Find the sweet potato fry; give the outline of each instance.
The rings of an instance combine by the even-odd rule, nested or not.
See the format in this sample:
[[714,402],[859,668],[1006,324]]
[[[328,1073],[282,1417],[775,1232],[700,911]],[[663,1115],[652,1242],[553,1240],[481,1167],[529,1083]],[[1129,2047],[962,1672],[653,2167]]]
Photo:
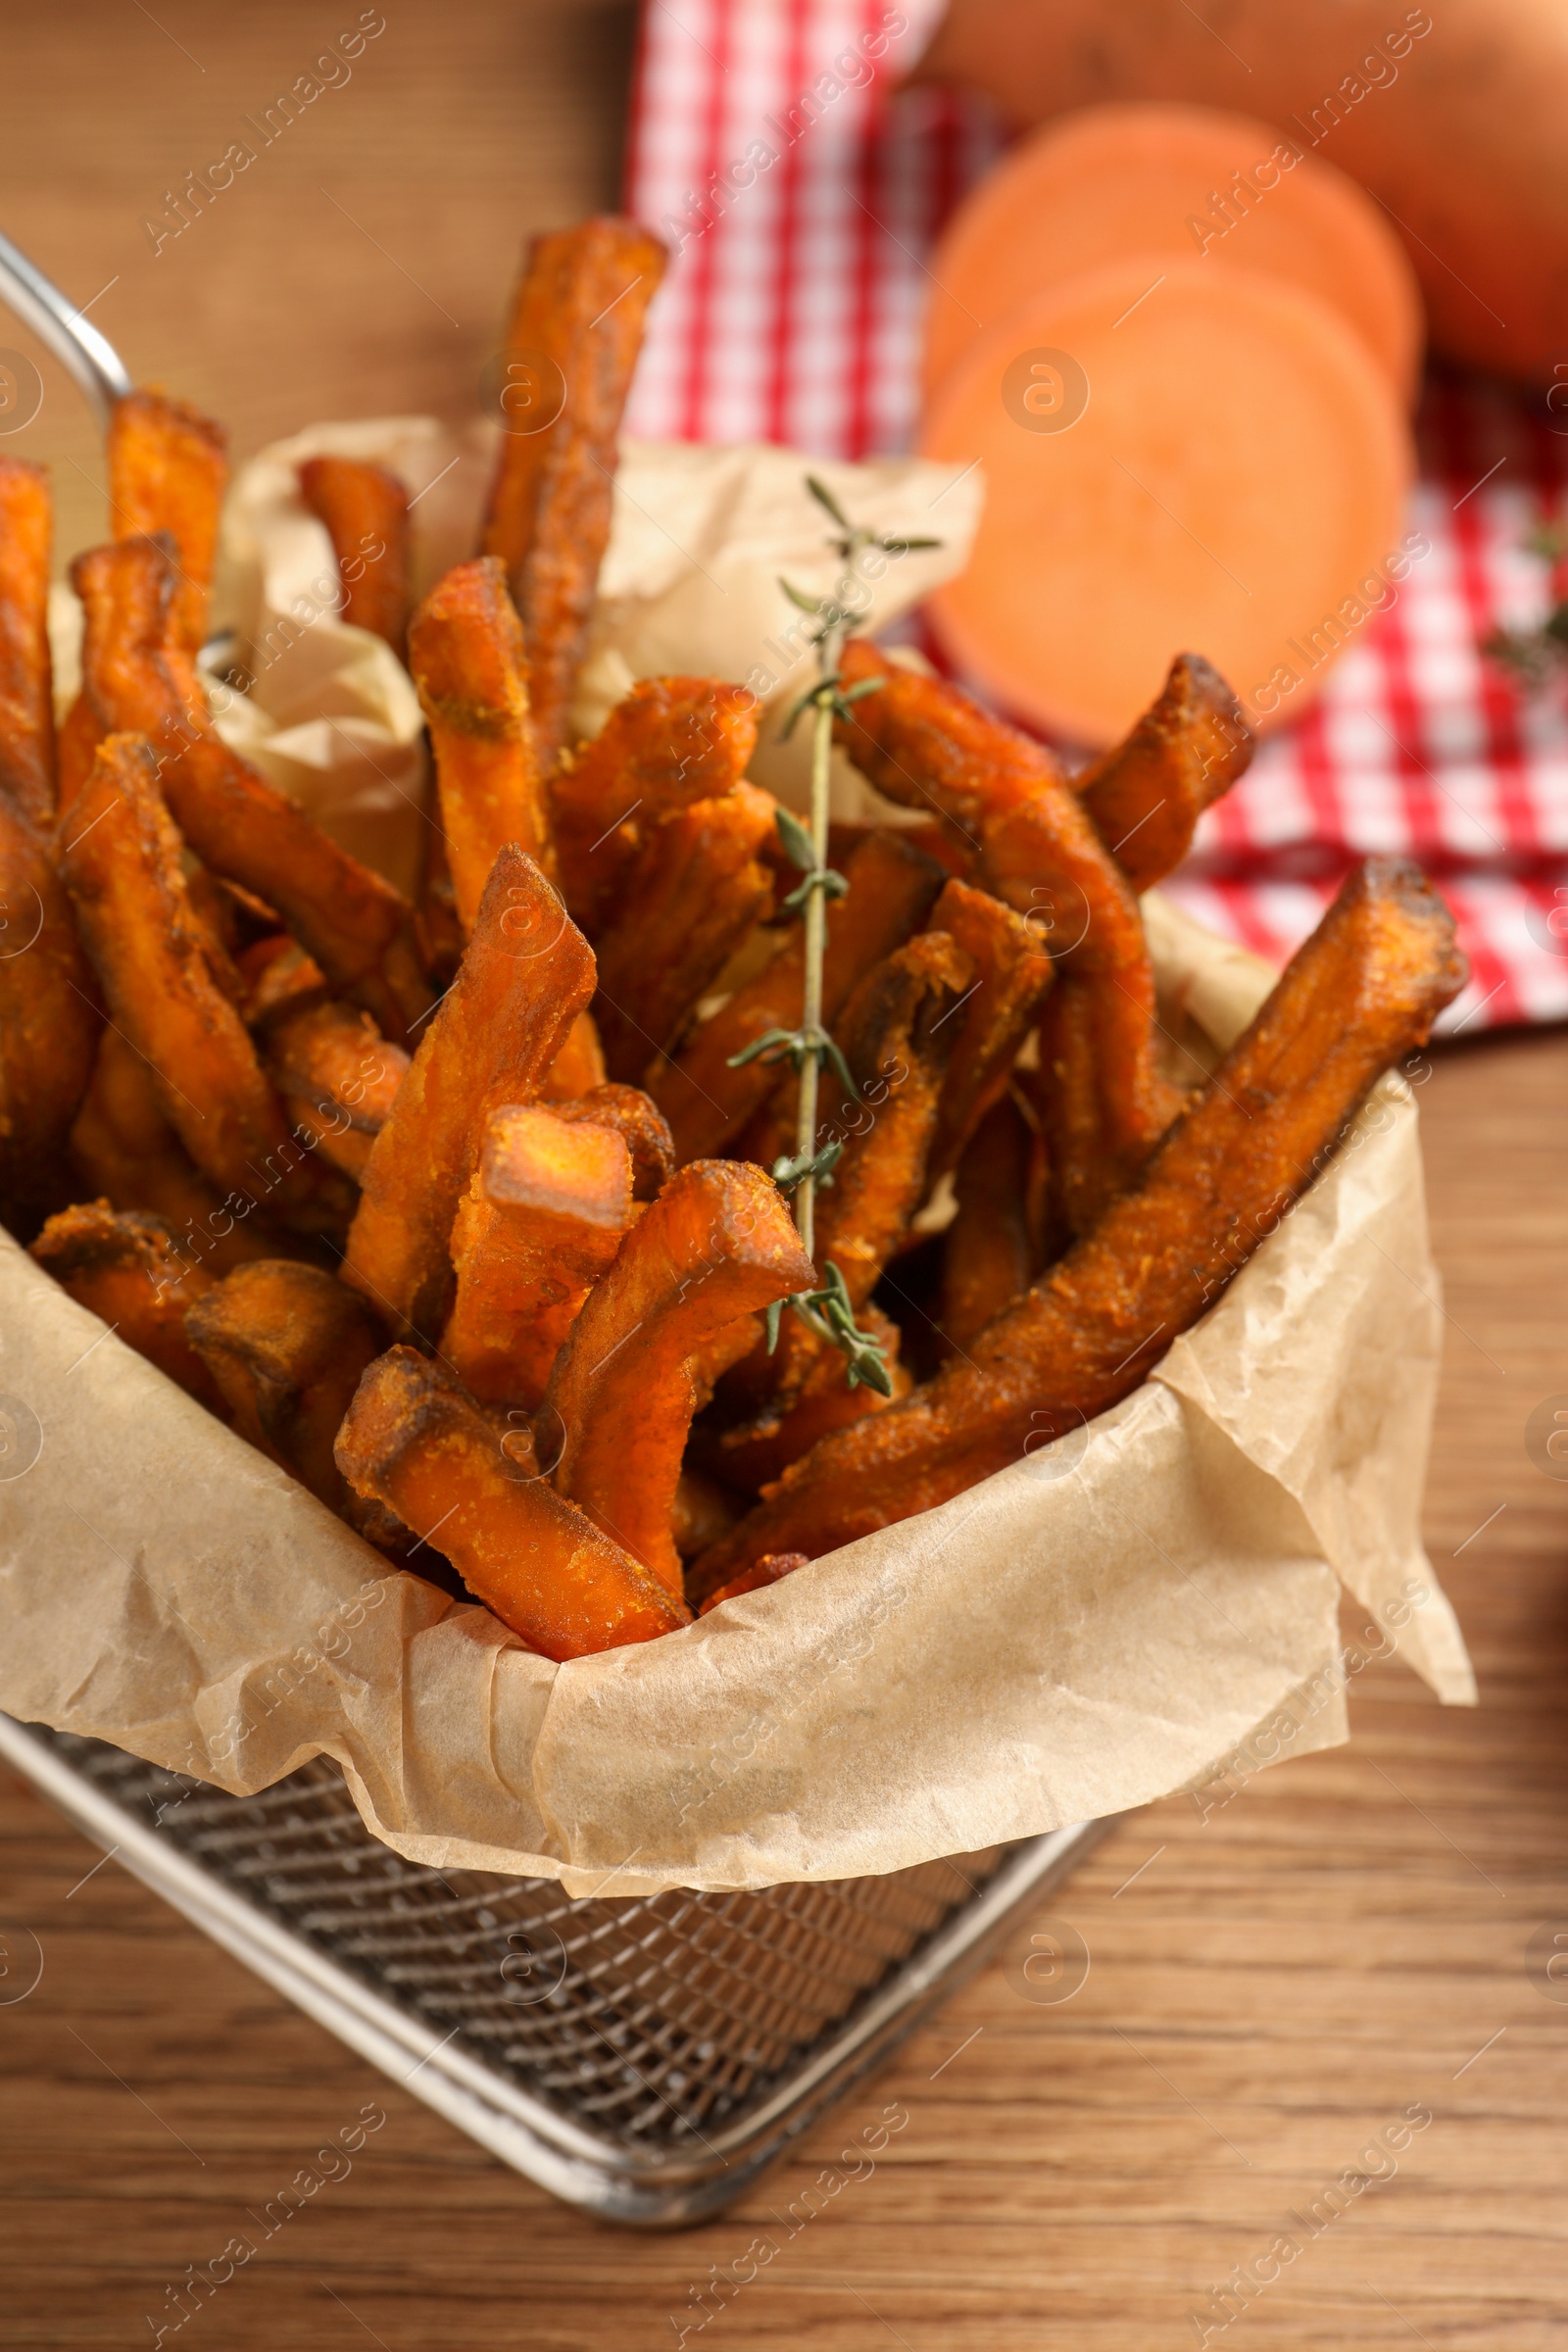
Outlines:
[[740,1318],[813,1283],[813,1273],[781,1195],[759,1170],[732,1162],[701,1161],[680,1170],[628,1235],[612,1267],[590,1293],[557,1359],[541,1421],[564,1436],[555,1485],[677,1594],[682,1571],[670,1528],[682,1456],[699,1396],[695,1352]]
[[304,503],[329,532],[343,596],[340,617],[382,638],[401,658],[409,619],[411,545],[408,491],[396,475],[380,465],[324,454],[305,461],[299,468],[299,489]]
[[1005,1094],[987,1112],[957,1163],[955,1184],[959,1212],[944,1234],[940,1327],[952,1351],[962,1352],[1003,1308],[1028,1290],[1035,1270],[1027,1201],[1030,1135],[1016,1103]]
[[73,1297],[207,1408],[226,1418],[222,1396],[185,1332],[186,1310],[213,1289],[216,1277],[187,1256],[159,1218],[135,1212],[116,1212],[105,1200],[73,1206],[50,1218],[30,1247],[29,1255]]
[[26,1239],[43,1211],[71,1195],[59,1189],[67,1138],[89,1082],[100,1020],[93,978],[80,947],[69,901],[50,845],[4,793],[0,793],[0,1219]]
[[700,1614],[705,1615],[724,1601],[776,1583],[809,1562],[805,1553],[790,1552],[765,1555],[724,1587],[714,1592],[703,1603]]
[[575,1100],[607,1084],[603,1049],[592,1013],[586,1010],[576,1016],[545,1079],[542,1090],[546,1099],[553,1102]]
[[1099,834],[1136,893],[1142,894],[1177,867],[1188,854],[1197,822],[1205,808],[1225,794],[1250,765],[1255,744],[1240,705],[1223,678],[1201,656],[1183,654],[1174,661],[1161,694],[1121,742],[1073,779],[1076,790]]
[[520,626],[498,559],[482,558],[453,567],[419,607],[408,631],[410,662],[430,731],[449,866],[460,922],[469,932],[496,854],[510,841],[519,846],[551,880],[557,871],[549,813],[529,710],[528,667]]
[[[771,960],[691,1035],[677,1055],[654,1066],[648,1088],[669,1121],[679,1160],[715,1155],[737,1137],[779,1083],[779,1068],[758,1059],[733,1067],[733,1058],[772,1027],[797,1028],[803,1015],[805,956],[803,927],[796,923]],[[942,870],[892,829],[873,829],[850,852],[843,868],[850,893],[828,903],[822,987],[823,1018],[834,1022],[855,985],[923,922],[942,885]],[[1028,945],[1040,956],[1032,934]]]
[[191,660],[169,631],[169,601],[174,582],[166,545],[139,538],[79,557],[71,575],[84,606],[83,675],[94,713],[107,730],[144,733],[154,745],[164,796],[183,837],[214,873],[233,879],[272,906],[340,992],[372,1013],[385,1034],[400,1044],[432,1003],[416,951],[411,908],[392,886],[345,853],[310,818],[220,741],[212,725]]
[[261,1028],[263,1064],[296,1128],[309,1135],[329,1163],[360,1182],[376,1135],[384,1124],[412,1057],[382,1037],[368,1014],[332,1000],[297,1002]]
[[35,826],[51,824],[56,807],[51,654],[46,627],[53,519],[48,479],[43,469],[19,459],[0,456],[0,789]]
[[171,612],[178,644],[192,657],[204,643],[220,508],[227,477],[226,437],[222,429],[194,410],[154,391],[138,390],[117,402],[108,436],[109,495],[116,539],[130,539],[166,532],[174,544],[177,579]]
[[592,1284],[609,1271],[632,1218],[632,1168],[626,1142],[611,1126],[564,1119],[545,1106],[508,1106],[489,1120],[478,1167],[459,1206],[451,1237],[458,1291],[440,1347],[441,1358],[481,1401],[514,1403],[532,1409],[542,1400],[557,1354]]
[[967,1351],[895,1409],[826,1440],[786,1474],[775,1494],[693,1570],[698,1596],[724,1584],[764,1552],[801,1548],[814,1557],[867,1532],[932,1507],[1111,1405],[1138,1386],[1310,1185],[1380,1074],[1428,1036],[1433,1020],[1466,977],[1447,908],[1411,863],[1377,858],[1358,867],[1194,1106],[1168,1135],[1143,1176],[1043,1281],[990,1324]]
[[1073,1158],[1082,1146],[1078,1121],[1049,1137],[1077,1230],[1138,1171],[1180,1106],[1180,1096],[1159,1076],[1154,1058],[1155,1007],[1152,966],[1135,899],[1054,760],[1042,747],[993,718],[947,683],[890,665],[873,648],[853,640],[845,653],[843,674],[852,683],[884,677],[885,685],[858,701],[840,736],[855,762],[890,799],[938,811],[980,856],[984,881],[1032,924],[1063,968],[1057,999],[1068,984],[1082,992],[1093,1045],[1095,1149],[1084,1165]]
[[340,1507],[345,1486],[333,1458],[334,1441],[366,1368],[383,1348],[379,1326],[363,1301],[330,1274],[293,1260],[266,1259],[243,1265],[197,1298],[186,1317],[185,1334],[225,1401],[237,1433],[292,1475],[330,1509]]
[[532,242],[507,332],[501,399],[505,425],[480,552],[501,559],[522,623],[532,667],[535,727],[547,769],[561,744],[610,527],[620,417],[641,341],[645,312],[662,274],[667,255],[660,241],[628,220],[598,218]]
[[413,1348],[396,1347],[368,1367],[344,1422],[337,1444],[337,1464],[354,1490],[386,1505],[422,1539],[434,1539],[475,1595],[526,1643],[547,1657],[563,1660],[655,1638],[690,1620],[686,1604],[539,1477],[530,1475],[504,1450],[496,1430],[455,1384]]
[[644,679],[612,709],[599,734],[560,762],[550,786],[564,893],[574,916],[593,937],[619,901],[639,844],[658,820],[728,792],[743,777],[757,741],[757,697],[744,687],[701,677],[666,676]]
[[697,1556],[728,1533],[745,1513],[746,1499],[687,1465],[680,1473],[672,1515],[671,1535],[681,1559]]
[[593,992],[594,958],[554,890],[521,851],[509,845],[496,858],[459,977],[428,1023],[364,1171],[362,1200],[349,1236],[345,1275],[397,1328],[435,1343],[450,1311],[454,1282],[448,1245],[458,1201],[475,1168],[491,1111],[535,1097],[568,1028]]
[[652,1098],[635,1087],[607,1082],[572,1100],[551,1100],[550,1107],[560,1119],[585,1121],[612,1128],[623,1138],[631,1158],[633,1200],[653,1200],[675,1170],[676,1156],[669,1127]]
[[55,749],[57,807],[62,813],[69,809],[90,772],[96,753],[106,731],[84,692],[79,692],[57,732]]
[[696,1005],[771,901],[771,881],[758,852],[773,828],[775,805],[769,795],[744,782],[720,797],[699,802],[652,827],[632,866],[624,906],[612,931],[601,939],[596,1017],[611,1078],[634,1083],[677,1047]]
[[959,1031],[951,1048],[929,1163],[933,1177],[953,1167],[987,1112],[1005,1090],[1008,1074],[1053,980],[1054,968],[1034,927],[990,893],[954,878],[947,883],[931,914],[932,929],[949,933],[972,959],[973,976],[961,1009],[952,1016]]
[[234,1006],[214,983],[180,868],[180,843],[158,789],[155,756],[142,736],[107,737],[86,786],[65,820],[62,867],[82,937],[114,1022],[148,1062],[161,1107],[197,1165],[218,1185],[254,1201],[272,1195],[279,1205],[302,1204],[315,1188],[306,1154],[289,1135],[283,1112]]

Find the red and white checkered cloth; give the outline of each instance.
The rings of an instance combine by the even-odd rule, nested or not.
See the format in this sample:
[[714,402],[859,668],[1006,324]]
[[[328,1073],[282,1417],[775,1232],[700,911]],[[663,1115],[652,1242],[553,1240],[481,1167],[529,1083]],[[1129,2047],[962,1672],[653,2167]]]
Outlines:
[[[627,422],[639,436],[714,441],[768,440],[854,458],[906,447],[913,429],[926,252],[956,201],[1005,143],[983,107],[937,91],[893,92],[929,33],[940,0],[645,0],[625,208],[665,236],[676,256],[652,322]],[[1370,852],[1411,854],[1427,867],[1454,906],[1474,978],[1441,1024],[1447,1031],[1568,1017],[1568,699],[1561,688],[1527,698],[1479,650],[1496,626],[1537,627],[1552,602],[1548,564],[1523,545],[1533,525],[1559,513],[1568,476],[1568,443],[1508,391],[1434,375],[1420,416],[1422,474],[1409,523],[1431,543],[1398,595],[1339,662],[1313,710],[1265,745],[1244,782],[1203,819],[1192,858],[1165,888],[1201,921],[1278,961],[1308,933],[1349,862]]]

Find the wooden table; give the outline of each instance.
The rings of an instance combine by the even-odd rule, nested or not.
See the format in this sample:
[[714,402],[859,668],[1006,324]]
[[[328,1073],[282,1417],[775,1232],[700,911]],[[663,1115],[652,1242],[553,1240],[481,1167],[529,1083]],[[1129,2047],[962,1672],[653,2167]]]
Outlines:
[[[369,2102],[387,2118],[358,2156],[176,2338],[215,2346],[629,2352],[675,2343],[699,2284],[889,2102],[908,2112],[873,2174],[843,2192],[692,2344],[819,2346],[826,2352],[1141,2352],[1197,2342],[1216,2285],[1290,2232],[1302,2247],[1209,2343],[1546,2351],[1568,2319],[1562,2185],[1568,2159],[1568,2019],[1526,1961],[1533,1932],[1567,1920],[1567,1494],[1526,1456],[1524,1423],[1568,1378],[1568,1041],[1559,1032],[1442,1052],[1422,1102],[1449,1332],[1427,1523],[1434,1560],[1458,1604],[1480,1670],[1482,1708],[1446,1713],[1392,1665],[1356,1678],[1351,1747],[1261,1776],[1206,1819],[1185,1798],[1129,1821],[1054,1902],[1091,1947],[1089,1982],[1064,2007],[1033,2005],[993,1966],[728,2218],[679,2238],[638,2239],[558,2208],[368,2069],[92,1851],[24,1786],[0,1785],[0,1920],[37,1935],[46,1964],[36,1991],[0,2011],[0,2327],[18,2346],[150,2344],[171,2284],[210,2257]],[[5,227],[98,318],[132,368],[226,416],[240,451],[316,416],[468,407],[523,231],[612,198],[629,46],[625,9],[387,0],[385,30],[213,208],[155,256],[139,222],[317,57],[337,20],[288,0],[243,15],[204,0],[18,11],[7,28]],[[98,450],[78,402],[46,364],[44,409],[13,446],[56,464],[67,550],[103,535]],[[1397,2172],[1315,2232],[1294,2221],[1410,2110],[1433,2118],[1397,2154]]]

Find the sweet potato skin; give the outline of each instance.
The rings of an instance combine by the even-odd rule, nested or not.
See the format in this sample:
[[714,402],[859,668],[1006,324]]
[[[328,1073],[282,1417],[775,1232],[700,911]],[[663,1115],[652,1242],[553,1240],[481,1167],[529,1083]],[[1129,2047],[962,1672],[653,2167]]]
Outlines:
[[302,499],[327,530],[339,571],[342,618],[382,638],[401,657],[409,619],[411,544],[408,492],[399,478],[387,468],[373,463],[321,454],[301,464],[298,479]]
[[460,974],[428,1023],[364,1170],[362,1200],[348,1238],[345,1277],[386,1316],[395,1331],[413,1333],[434,1347],[450,1310],[453,1279],[448,1244],[458,1201],[476,1165],[487,1118],[501,1104],[534,1099],[570,1024],[593,994],[594,957],[551,885],[521,851],[509,846],[496,858]]
[[383,1347],[379,1326],[361,1299],[322,1270],[286,1259],[250,1262],[202,1292],[186,1314],[185,1335],[226,1401],[237,1433],[288,1471],[330,1508],[340,1508],[345,1485],[333,1457],[334,1441],[364,1372]]
[[1184,653],[1174,661],[1161,693],[1124,740],[1074,778],[1074,786],[1099,835],[1119,865],[1133,891],[1141,895],[1181,864],[1190,850],[1197,821],[1206,808],[1229,791],[1250,763],[1255,744],[1239,703],[1221,675],[1201,657]]
[[503,1450],[501,1438],[468,1398],[424,1356],[399,1346],[369,1365],[342,1427],[335,1458],[355,1492],[383,1503],[420,1537],[435,1540],[473,1592],[527,1644],[549,1658],[564,1660],[657,1637],[690,1620],[688,1607],[548,1484]]
[[214,1287],[215,1277],[178,1247],[166,1225],[158,1218],[134,1212],[117,1212],[103,1200],[74,1205],[48,1219],[28,1252],[76,1301],[99,1315],[118,1335],[206,1407],[222,1417],[224,1401],[185,1332],[186,1310]]
[[943,1501],[1104,1409],[1137,1387],[1307,1189],[1382,1071],[1420,1042],[1466,976],[1447,909],[1412,864],[1378,858],[1358,868],[1197,1103],[1167,1137],[1144,1176],[1046,1278],[975,1338],[965,1358],[948,1365],[900,1406],[828,1439],[789,1471],[773,1494],[730,1537],[694,1566],[692,1591],[699,1599],[764,1552],[800,1548],[812,1556]]
[[40,467],[9,456],[0,456],[0,790],[38,828],[52,823],[56,806],[51,653],[46,629],[53,516],[47,476]]
[[68,894],[58,871],[50,841],[0,792],[0,1218],[26,1239],[43,1211],[60,1200],[59,1179],[71,1125],[89,1083],[101,1020],[94,978],[80,947]]
[[179,645],[192,657],[204,642],[221,502],[227,478],[226,437],[221,428],[193,409],[156,392],[138,389],[116,403],[108,439],[109,494],[117,540],[168,533],[176,551],[177,579],[172,601],[172,621]]

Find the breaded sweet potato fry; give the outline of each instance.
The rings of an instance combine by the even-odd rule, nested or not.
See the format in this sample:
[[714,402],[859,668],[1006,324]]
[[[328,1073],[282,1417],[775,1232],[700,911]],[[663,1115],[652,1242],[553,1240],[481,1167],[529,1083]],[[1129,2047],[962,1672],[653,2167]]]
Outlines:
[[1200,656],[1185,654],[1176,658],[1160,695],[1122,741],[1074,778],[1075,788],[1097,830],[1135,892],[1141,895],[1177,867],[1188,854],[1199,817],[1238,780],[1250,764],[1255,745],[1240,705],[1221,675]]
[[335,1439],[365,1370],[383,1348],[379,1326],[363,1301],[330,1274],[295,1261],[265,1258],[239,1267],[194,1301],[186,1318],[185,1335],[222,1395],[237,1433],[299,1480],[329,1508],[340,1507],[345,1487],[332,1455]]
[[140,736],[113,735],[101,746],[90,780],[65,820],[62,867],[81,935],[115,1024],[146,1059],[161,1106],[196,1164],[218,1185],[259,1201],[271,1194],[279,1204],[302,1201],[314,1188],[304,1154],[290,1137],[277,1097],[259,1065],[255,1048],[231,1003],[215,984],[180,868],[180,842],[159,793],[153,751]]
[[549,813],[529,709],[528,667],[520,626],[498,559],[484,557],[452,568],[418,607],[409,630],[409,660],[430,732],[450,874],[460,922],[469,932],[496,854],[509,842],[518,845],[552,880],[556,865]]
[[940,1327],[953,1351],[962,1352],[994,1317],[1030,1287],[1034,1266],[1027,1195],[1031,1137],[1011,1095],[1004,1094],[981,1121],[957,1164],[954,1183],[959,1211],[944,1235]]
[[549,883],[521,851],[510,845],[498,855],[458,978],[427,1025],[364,1171],[362,1200],[349,1236],[345,1276],[398,1328],[434,1344],[449,1314],[454,1284],[448,1244],[459,1200],[475,1168],[490,1113],[505,1104],[534,1099],[571,1022],[593,993],[594,956]]
[[953,878],[946,885],[931,914],[932,929],[949,933],[973,961],[973,975],[961,1008],[952,1016],[958,1033],[950,1049],[930,1164],[933,1177],[953,1167],[985,1114],[1005,1090],[1008,1074],[1052,984],[1054,970],[1043,942],[1030,924],[992,894]]
[[631,868],[624,905],[611,932],[601,938],[596,1017],[611,1078],[635,1083],[677,1046],[697,1004],[747,934],[771,904],[771,879],[758,853],[774,826],[775,804],[769,795],[743,782],[721,797],[701,801],[651,828]]
[[592,936],[619,900],[639,843],[660,819],[729,791],[742,779],[756,744],[758,698],[742,686],[701,677],[665,676],[643,679],[612,709],[599,734],[562,761],[550,784],[563,890],[574,916]]
[[71,576],[84,607],[83,676],[93,710],[105,729],[146,734],[157,753],[162,790],[180,832],[213,872],[237,882],[273,907],[340,992],[372,1013],[385,1034],[400,1044],[433,1002],[418,960],[410,907],[393,887],[339,848],[314,821],[220,742],[212,725],[190,657],[169,632],[169,601],[174,581],[166,547],[155,539],[134,539],[79,557]]
[[0,456],[0,790],[36,826],[51,824],[56,807],[52,667],[47,622],[53,511],[45,470],[15,457]]
[[661,280],[667,256],[659,240],[630,220],[601,217],[532,241],[504,346],[504,425],[480,552],[501,559],[523,625],[532,669],[535,725],[547,768],[564,738],[566,714],[583,650],[600,565],[609,537],[620,417],[640,346],[646,309]]
[[57,732],[55,748],[57,808],[62,813],[70,808],[90,772],[96,753],[106,731],[84,692],[79,692]]
[[789,1471],[773,1494],[693,1571],[698,1595],[724,1584],[762,1553],[797,1547],[815,1557],[865,1533],[932,1507],[1108,1407],[1138,1386],[1310,1185],[1380,1074],[1420,1043],[1467,974],[1447,908],[1410,862],[1375,858],[1356,869],[1200,1099],[1167,1137],[1142,1178],[1109,1208],[1098,1228],[903,1405],[826,1440]]
[[541,1477],[531,1475],[503,1448],[499,1434],[468,1397],[426,1357],[398,1346],[368,1367],[344,1422],[337,1444],[337,1465],[356,1492],[383,1503],[419,1537],[433,1539],[477,1597],[526,1643],[547,1657],[563,1660],[655,1638],[690,1620],[684,1601],[628,1555]]
[[326,1160],[359,1183],[375,1138],[386,1120],[412,1057],[382,1037],[368,1014],[332,1000],[297,1003],[260,1027],[262,1061],[296,1128],[310,1136]]
[[564,1443],[554,1479],[559,1490],[678,1594],[682,1570],[670,1527],[681,1462],[699,1395],[695,1352],[740,1318],[811,1285],[814,1275],[783,1199],[761,1171],[733,1162],[700,1161],[678,1171],[629,1233],[612,1267],[591,1291],[557,1359],[543,1413]]
[[382,638],[401,658],[409,619],[411,546],[408,492],[399,478],[387,468],[374,463],[321,454],[304,462],[298,471],[299,490],[304,503],[328,531],[343,596],[340,617]]
[[562,1119],[585,1121],[612,1128],[623,1138],[631,1157],[633,1200],[653,1200],[675,1170],[676,1158],[672,1136],[664,1117],[649,1095],[634,1087],[612,1082],[594,1088],[574,1099],[549,1101],[551,1109]]
[[174,542],[177,580],[172,602],[172,619],[178,644],[193,656],[205,640],[221,502],[227,478],[226,436],[221,428],[196,411],[154,391],[138,390],[117,402],[108,434],[109,497],[116,539],[130,539],[164,532]]
[[607,1084],[603,1047],[591,1012],[586,1010],[576,1016],[543,1083],[542,1093],[551,1102],[575,1100]]
[[1136,901],[1058,767],[1044,748],[991,716],[947,683],[890,665],[874,649],[853,640],[844,652],[843,674],[852,684],[882,677],[886,684],[858,700],[838,733],[851,757],[877,787],[904,805],[935,808],[979,853],[984,882],[1038,929],[1044,946],[1063,963],[1056,999],[1069,983],[1082,993],[1092,1039],[1096,1147],[1087,1166],[1072,1166],[1078,1124],[1049,1138],[1079,1226],[1135,1174],[1180,1107],[1180,1098],[1156,1071],[1153,975]]
[[[676,1056],[658,1063],[649,1075],[649,1091],[668,1118],[679,1160],[714,1155],[738,1136],[779,1083],[779,1068],[758,1059],[733,1067],[734,1058],[772,1027],[798,1028],[803,1014],[805,956],[804,928],[796,923],[771,960],[691,1035]],[[942,870],[892,829],[872,829],[850,853],[842,869],[850,892],[828,903],[822,983],[822,1018],[831,1026],[856,984],[923,922],[942,885]]]
[[106,1200],[73,1206],[48,1219],[28,1252],[77,1302],[98,1315],[119,1337],[213,1411],[226,1418],[222,1397],[185,1331],[186,1310],[213,1289],[216,1277],[181,1250],[160,1218],[136,1212],[115,1212]]
[[50,844],[6,795],[0,792],[0,1218],[25,1238],[44,1209],[71,1196],[59,1189],[66,1144],[76,1111],[89,1083],[100,1021],[96,992]]
[[459,1205],[451,1237],[458,1291],[440,1346],[440,1355],[473,1396],[484,1401],[514,1403],[532,1409],[542,1400],[557,1354],[592,1284],[610,1269],[632,1218],[631,1158],[623,1138],[610,1126],[563,1119],[544,1105],[500,1108],[489,1120],[478,1167]]

